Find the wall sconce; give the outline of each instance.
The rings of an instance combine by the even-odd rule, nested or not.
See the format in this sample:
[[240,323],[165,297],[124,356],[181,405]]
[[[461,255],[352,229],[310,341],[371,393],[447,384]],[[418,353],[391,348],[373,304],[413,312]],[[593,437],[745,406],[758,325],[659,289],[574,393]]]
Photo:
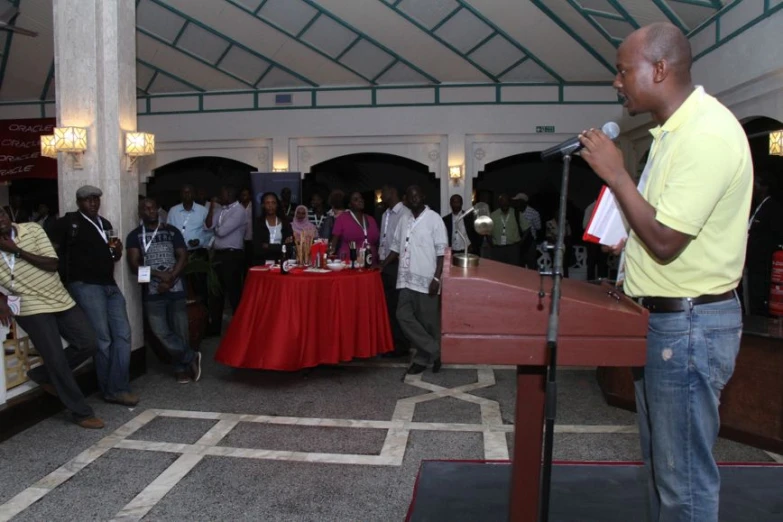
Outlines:
[[136,163],[139,157],[154,155],[155,151],[155,138],[153,134],[141,132],[127,132],[125,136],[125,153],[127,157],[127,172],[132,171],[133,167]]
[[56,152],[64,152],[70,155],[72,160],[72,167],[75,169],[82,169],[82,158],[87,146],[87,129],[76,127],[54,127],[54,134],[55,148]]
[[456,166],[449,166],[449,178],[457,185],[462,178],[462,165]]
[[776,131],[770,132],[769,137],[769,155],[779,156],[783,156],[783,130]]
[[57,159],[57,151],[55,145],[55,135],[41,135],[40,138],[41,156],[49,158]]
[[383,199],[382,198],[382,189],[378,189],[374,191],[375,199],[375,203],[378,204],[382,203]]

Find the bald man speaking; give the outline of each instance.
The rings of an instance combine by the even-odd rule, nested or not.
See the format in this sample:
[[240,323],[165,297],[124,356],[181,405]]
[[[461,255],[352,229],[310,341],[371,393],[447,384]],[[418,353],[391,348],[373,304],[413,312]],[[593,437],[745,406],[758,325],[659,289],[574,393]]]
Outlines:
[[743,269],[753,180],[751,156],[746,135],[734,115],[701,87],[693,85],[691,77],[692,56],[689,42],[680,30],[669,24],[654,24],[635,31],[619,47],[614,85],[630,115],[649,113],[657,126],[651,130],[654,139],[645,169],[637,186],[623,164],[621,153],[600,130],[587,130],[579,136],[584,146],[582,157],[614,192],[631,227],[627,244],[615,246],[615,254],[625,247],[623,291],[650,311],[646,366],[634,376],[641,448],[649,479],[649,521],[718,522],[719,472],[712,453],[720,425],[718,409],[721,391],[732,375],[740,343],[742,318],[736,289]]

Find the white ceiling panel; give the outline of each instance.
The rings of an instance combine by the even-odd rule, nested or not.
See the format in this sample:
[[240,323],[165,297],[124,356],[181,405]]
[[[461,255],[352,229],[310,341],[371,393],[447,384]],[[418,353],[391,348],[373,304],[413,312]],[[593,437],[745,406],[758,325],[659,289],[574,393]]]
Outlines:
[[403,0],[396,6],[401,10],[427,27],[431,29],[443,20],[459,6],[456,0]]
[[393,62],[394,58],[389,54],[364,39],[351,48],[342,58],[341,61],[353,69],[370,78],[374,77]]
[[162,7],[148,0],[142,0],[137,7],[137,26],[150,32],[169,42],[173,42],[180,31],[185,22],[182,18]]
[[203,58],[209,62],[214,64],[226,50],[229,44],[225,40],[218,37],[212,33],[196,25],[191,23],[186,28],[177,43],[177,47],[185,49]]
[[260,59],[238,47],[234,46],[229,51],[220,63],[220,68],[225,70],[253,84],[254,84],[270,64],[266,61]]
[[458,49],[463,53],[466,53],[480,42],[489,36],[493,32],[492,28],[478,18],[466,9],[462,9],[434,32],[440,37]]
[[196,60],[177,50],[156,41],[147,36],[137,32],[137,58],[149,63],[153,66],[179,77],[208,91],[248,89],[247,85],[215,69]]
[[328,58],[321,55],[280,31],[275,29],[227,2],[220,1],[196,2],[189,0],[165,0],[168,4],[184,13],[204,23],[208,23],[213,29],[265,57],[286,66],[293,71],[319,85],[342,84],[367,84],[364,80]]
[[361,2],[361,9],[357,9],[356,0],[319,0],[320,5],[378,41],[393,52],[404,57],[417,67],[425,71],[438,80],[444,82],[486,82],[486,77],[477,69],[414,25],[395,13],[389,7],[378,1]]
[[293,76],[277,68],[273,68],[263,79],[258,88],[299,87],[306,86],[307,84]]
[[[601,81],[611,79],[611,73],[574,39],[531,2],[518,2],[514,0],[471,0],[471,4],[518,42],[522,42],[528,50],[565,80],[574,81]],[[600,53],[609,59],[609,64],[614,63],[615,48],[599,35],[593,46]],[[582,17],[565,2],[558,2],[557,5],[562,6],[576,15],[576,23],[582,27],[586,26],[592,33],[598,34]],[[556,5],[547,1],[545,5]]]
[[681,18],[688,28],[690,30],[694,29],[715,12],[714,9],[676,2],[669,2],[669,5],[672,9]]
[[298,34],[317,13],[316,9],[299,0],[268,0],[260,11],[260,15],[269,19],[276,24],[288,31],[294,34]]
[[501,77],[503,82],[518,82],[522,83],[527,82],[555,82],[554,78],[546,71],[533,61],[528,59]]
[[626,10],[637,22],[640,26],[661,22],[667,22],[669,21],[665,14],[659,9],[655,3],[649,0],[624,0],[622,4]]
[[305,33],[302,37],[303,40],[320,49],[327,54],[335,58],[352,42],[357,38],[356,34],[328,17],[320,16],[315,22]]
[[398,62],[377,79],[377,83],[381,85],[408,84],[417,84],[419,85],[428,83],[427,79],[417,72],[401,62]]
[[507,40],[499,35],[497,35],[471,54],[471,59],[496,76],[526,56],[524,54]]
[[156,93],[174,93],[195,92],[192,88],[174,79],[164,75],[160,74],[155,77],[155,79],[150,87],[148,92],[151,94]]
[[137,83],[138,87],[144,89],[149,85],[150,81],[155,74],[154,69],[148,67],[142,64],[137,63],[136,72]]
[[629,23],[617,20],[602,18],[598,18],[597,22],[612,36],[620,39],[624,39],[635,30]]

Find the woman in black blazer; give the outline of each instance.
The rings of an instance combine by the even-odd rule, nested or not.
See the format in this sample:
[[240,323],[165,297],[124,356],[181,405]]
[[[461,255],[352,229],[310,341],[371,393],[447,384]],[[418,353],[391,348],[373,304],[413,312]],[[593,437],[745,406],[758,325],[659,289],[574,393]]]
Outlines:
[[278,261],[281,253],[281,247],[284,243],[287,249],[293,245],[293,232],[290,222],[282,215],[280,203],[276,193],[268,192],[262,196],[263,214],[255,223],[253,229],[254,257],[254,265],[263,265],[268,260]]

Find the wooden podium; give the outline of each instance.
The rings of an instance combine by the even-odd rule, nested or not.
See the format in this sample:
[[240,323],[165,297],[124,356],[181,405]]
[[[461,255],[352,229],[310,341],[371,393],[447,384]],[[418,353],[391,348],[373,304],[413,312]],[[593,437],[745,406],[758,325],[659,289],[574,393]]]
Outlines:
[[[544,278],[545,297],[540,299],[541,277],[538,272],[483,259],[477,268],[463,268],[452,266],[448,255],[443,273],[442,302],[442,362],[447,363],[509,365],[517,365],[517,394],[510,508],[510,520],[514,522],[532,522],[538,520],[545,404],[545,383],[547,362],[546,334],[550,310],[552,277]],[[558,366],[644,366],[646,358],[646,337],[649,312],[606,284],[599,285],[563,278],[558,343]]]

